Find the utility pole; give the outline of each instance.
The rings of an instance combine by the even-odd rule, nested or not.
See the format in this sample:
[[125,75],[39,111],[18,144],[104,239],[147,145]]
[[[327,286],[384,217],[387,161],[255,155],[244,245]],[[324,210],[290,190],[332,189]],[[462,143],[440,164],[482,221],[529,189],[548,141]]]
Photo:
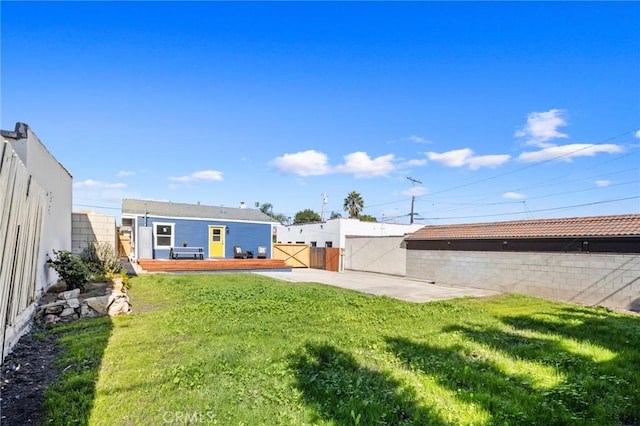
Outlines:
[[321,217],[321,221],[324,221],[324,217],[325,205],[328,204],[328,197],[325,193],[321,193],[322,199]]
[[[414,218],[415,214],[414,211],[415,195],[413,195],[412,198],[411,206],[410,219],[410,224],[413,224],[414,222]],[[422,184],[422,182],[409,176],[409,177],[406,178],[413,183],[411,184],[419,183],[417,184]]]

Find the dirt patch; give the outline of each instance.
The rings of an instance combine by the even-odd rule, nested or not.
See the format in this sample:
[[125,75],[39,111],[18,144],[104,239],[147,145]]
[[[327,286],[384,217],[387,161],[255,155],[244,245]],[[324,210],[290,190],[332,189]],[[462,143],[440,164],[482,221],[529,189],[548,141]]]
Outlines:
[[[0,372],[0,425],[39,425],[45,423],[42,407],[45,390],[56,381],[63,371],[55,365],[56,358],[61,351],[57,344],[57,336],[49,332],[41,325],[34,323],[30,332],[21,337],[11,353],[6,357]],[[82,301],[89,297],[105,295],[110,287],[111,283],[93,283],[88,287],[86,292],[80,294],[78,298]],[[57,301],[57,292],[63,289],[53,288],[39,299],[39,305]]]
[[0,424],[9,425],[44,424],[42,409],[45,389],[54,382],[61,372],[55,365],[55,360],[60,350],[56,343],[56,337],[34,326],[32,330],[21,338],[11,354],[6,357],[1,373],[0,395],[1,401]]

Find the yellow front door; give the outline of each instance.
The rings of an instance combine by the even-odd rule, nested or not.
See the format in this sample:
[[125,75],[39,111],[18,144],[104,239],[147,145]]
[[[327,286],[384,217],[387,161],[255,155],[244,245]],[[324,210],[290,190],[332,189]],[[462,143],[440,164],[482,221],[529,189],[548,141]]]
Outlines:
[[209,226],[209,258],[220,257],[224,257],[224,244],[225,226]]

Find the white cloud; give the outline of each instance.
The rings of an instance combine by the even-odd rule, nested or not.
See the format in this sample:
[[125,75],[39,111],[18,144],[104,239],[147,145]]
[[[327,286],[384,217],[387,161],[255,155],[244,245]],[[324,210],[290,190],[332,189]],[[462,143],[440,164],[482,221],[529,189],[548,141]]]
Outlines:
[[429,140],[420,136],[414,135],[410,135],[412,136],[400,138],[395,140],[388,141],[387,143],[391,144],[402,143],[406,143],[411,142],[409,143],[426,144],[430,144],[433,142]]
[[348,154],[344,156],[344,164],[336,166],[331,166],[328,162],[328,158],[324,153],[313,150],[285,154],[272,161],[272,163],[278,171],[285,173],[292,173],[301,176],[315,176],[336,173],[352,174],[357,178],[368,178],[381,176],[385,176],[396,169],[394,164],[395,156],[391,154],[377,157],[373,159],[365,152],[356,152]]
[[197,171],[189,175],[184,176],[172,177],[174,176],[168,178],[170,181],[182,183],[194,183],[204,181],[223,181],[223,172],[211,170],[205,170],[203,171]]
[[509,160],[511,156],[507,154],[501,155],[494,155],[476,156],[472,150],[468,148],[463,149],[454,150],[443,153],[428,152],[427,156],[431,161],[438,162],[449,167],[458,167],[467,166],[472,170],[476,170],[482,167],[486,167],[495,168],[503,164]]
[[357,178],[368,178],[382,176],[386,176],[395,169],[393,162],[394,158],[394,154],[390,154],[371,159],[366,152],[354,152],[344,156],[345,163],[335,167],[335,172],[342,173],[352,174]]
[[415,197],[426,195],[428,192],[427,188],[423,187],[413,187],[401,192],[403,193],[400,193],[405,196],[417,196]]
[[126,187],[126,184],[122,183],[108,183],[97,181],[90,179],[82,181],[73,183],[73,188],[77,190],[97,191],[101,190],[112,189],[122,189]]
[[640,128],[639,130],[635,132],[635,137],[640,139]]
[[435,162],[441,163],[449,167],[460,167],[466,165],[473,154],[472,150],[468,148],[463,149],[454,150],[443,153],[429,152],[427,154],[428,159]]
[[524,152],[519,156],[519,160],[526,162],[539,162],[543,161],[554,160],[570,162],[574,157],[589,156],[593,156],[600,152],[611,153],[616,153],[624,151],[621,146],[613,144],[567,144],[569,145],[547,147],[541,150],[532,152]]
[[423,144],[431,144],[432,142],[426,139],[419,136],[413,135],[408,138],[411,142],[413,142]]
[[567,125],[564,115],[566,111],[559,109],[552,109],[545,112],[533,112],[528,114],[527,119],[527,124],[520,130],[516,131],[515,136],[521,138],[525,138],[527,145],[546,147],[553,146],[548,141],[559,138],[566,138],[569,136],[558,131],[558,128]]
[[202,181],[223,181],[223,172],[211,170],[206,170],[204,171],[197,171],[191,175],[195,180]]
[[120,204],[123,198],[136,198],[138,194],[126,193],[127,184],[121,183],[108,183],[90,179],[85,180],[73,183],[73,198],[74,204],[81,208],[83,204],[101,205],[102,206],[106,204]]
[[128,177],[134,174],[135,173],[131,171],[127,171],[121,170],[123,171],[119,171],[116,173],[116,177]]
[[308,150],[302,152],[292,153],[288,153],[276,158],[273,163],[277,170],[284,173],[293,173],[302,176],[307,176],[324,175],[332,172],[328,162],[328,157],[323,153],[313,150]]
[[412,159],[402,163],[402,167],[406,167],[423,166],[427,164],[427,160],[425,159]]
[[611,185],[612,183],[612,181],[608,180],[596,180],[595,183],[597,187],[606,187]]
[[524,199],[528,197],[524,194],[516,192],[505,192],[507,193],[503,193],[502,196],[503,198],[512,199]]
[[468,160],[468,164],[470,169],[475,170],[481,167],[495,168],[510,160],[511,156],[507,154],[502,155],[493,155],[477,156],[473,157]]

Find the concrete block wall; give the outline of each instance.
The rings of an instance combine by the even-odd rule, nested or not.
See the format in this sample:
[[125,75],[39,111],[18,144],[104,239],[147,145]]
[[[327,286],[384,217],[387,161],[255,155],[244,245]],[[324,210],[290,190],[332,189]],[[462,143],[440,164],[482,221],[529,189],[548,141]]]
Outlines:
[[640,310],[640,254],[549,253],[481,252],[407,250],[406,276],[411,278],[434,281],[440,285],[463,286],[526,294],[554,300],[591,305],[604,306],[615,309]]
[[78,255],[89,245],[98,242],[105,242],[111,244],[117,250],[117,233],[115,217],[96,213],[80,212],[74,212],[72,215],[72,253]]
[[390,237],[347,237],[345,241],[344,265],[344,269],[388,274],[402,276],[406,274],[406,250],[404,247],[404,237],[400,236]]

